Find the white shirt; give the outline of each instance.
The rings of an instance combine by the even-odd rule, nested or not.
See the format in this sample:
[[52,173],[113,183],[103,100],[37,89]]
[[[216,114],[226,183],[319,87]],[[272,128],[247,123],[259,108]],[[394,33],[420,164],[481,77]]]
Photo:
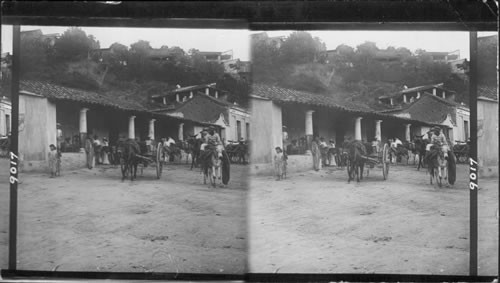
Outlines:
[[170,147],[170,145],[175,144],[175,141],[171,138],[169,138],[165,143],[166,146]]

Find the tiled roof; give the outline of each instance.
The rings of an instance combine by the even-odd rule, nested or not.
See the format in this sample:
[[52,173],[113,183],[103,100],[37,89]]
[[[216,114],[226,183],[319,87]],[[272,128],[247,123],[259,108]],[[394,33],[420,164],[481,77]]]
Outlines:
[[478,85],[477,96],[479,97],[477,98],[482,97],[498,101],[498,86],[496,85],[490,84],[492,85]]
[[[120,91],[109,91],[101,93],[90,91],[71,88],[47,82],[26,80],[22,80],[20,83],[20,91],[27,92],[54,100],[62,100],[83,103],[94,104],[109,107],[113,107],[122,110],[134,111],[154,114],[151,110],[146,107],[140,100],[140,98]],[[177,117],[170,115],[167,113],[155,113],[155,114],[165,116],[177,120],[188,121],[196,123],[209,125],[210,123],[184,117]]]
[[357,112],[373,112],[373,110],[367,106],[360,103],[355,103],[339,97],[330,96],[302,91],[263,84],[252,84],[252,95],[272,99],[270,100],[281,102],[293,102],[303,104],[336,108],[346,111]]
[[[421,98],[410,104],[406,107],[398,110],[390,111],[391,114],[396,116],[403,115],[412,119],[430,124],[439,124],[443,122],[446,118],[449,113],[454,123],[456,123],[454,115],[455,108],[458,104],[448,101],[428,93],[424,93]],[[389,113],[389,111],[385,111],[385,113]]]
[[174,110],[167,111],[170,113],[182,113],[183,117],[189,119],[202,122],[211,123],[215,122],[219,118],[221,113],[223,114],[227,122],[228,120],[228,108],[231,104],[216,99],[206,95],[197,95],[191,99],[181,105]]
[[415,122],[423,124],[428,124],[427,122],[405,117],[400,117],[376,111],[364,103],[357,101],[356,102],[347,100],[345,97],[335,97],[301,91],[263,84],[252,84],[252,96],[257,97],[266,98],[276,102],[287,103],[295,103],[316,106],[321,106],[335,109],[349,112],[362,114],[383,119],[395,119]]
[[144,105],[137,100],[118,92],[111,92],[99,93],[92,91],[77,89],[54,84],[47,82],[27,80],[22,80],[20,83],[20,91],[25,91],[43,96],[51,99],[60,100],[65,100],[114,107],[119,109],[126,110],[146,111],[147,109]]

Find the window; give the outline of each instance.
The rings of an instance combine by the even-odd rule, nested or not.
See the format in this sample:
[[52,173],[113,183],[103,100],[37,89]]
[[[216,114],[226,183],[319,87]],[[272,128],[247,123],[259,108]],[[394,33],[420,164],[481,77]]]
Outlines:
[[6,128],[6,134],[9,134],[11,130],[11,128],[10,115],[6,114],[5,117],[6,118],[5,121],[6,125],[5,130]]
[[248,123],[246,123],[246,140],[249,140],[250,138],[250,124]]
[[240,140],[241,138],[241,121],[237,120],[236,123],[237,121],[237,140]]
[[465,121],[464,119],[464,135],[465,141],[467,141],[469,137],[469,121]]

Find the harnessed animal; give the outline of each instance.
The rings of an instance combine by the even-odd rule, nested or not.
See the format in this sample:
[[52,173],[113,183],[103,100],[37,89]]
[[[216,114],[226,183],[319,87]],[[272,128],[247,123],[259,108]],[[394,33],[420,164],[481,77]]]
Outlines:
[[202,169],[204,177],[204,183],[205,185],[208,178],[214,188],[215,187],[217,179],[221,180],[222,174],[221,175],[222,155],[222,150],[213,146],[208,145],[205,147],[205,151],[202,155]]
[[137,169],[140,158],[136,155],[140,154],[140,148],[138,144],[134,140],[130,139],[119,145],[120,150],[121,154],[121,158],[123,159],[124,166],[122,169],[122,182],[129,173],[130,175],[130,180],[133,181],[137,176]]
[[348,182],[354,179],[355,174],[357,182],[363,179],[363,175],[365,159],[362,156],[366,156],[366,148],[364,144],[360,141],[353,141],[347,144],[347,149],[349,161],[348,176]]
[[433,184],[433,179],[435,179],[437,183],[440,187],[443,180],[448,181],[448,167],[447,160],[444,156],[444,154],[439,147],[433,145],[427,156],[428,170],[430,177],[430,184]]

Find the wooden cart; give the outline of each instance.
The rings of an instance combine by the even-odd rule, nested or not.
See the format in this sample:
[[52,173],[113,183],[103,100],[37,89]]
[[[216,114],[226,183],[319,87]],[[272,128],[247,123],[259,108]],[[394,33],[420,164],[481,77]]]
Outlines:
[[[388,144],[384,144],[381,150],[376,153],[376,155],[370,156],[362,156],[365,161],[365,168],[367,173],[366,176],[370,175],[369,174],[369,169],[376,167],[381,168],[384,180],[388,180],[389,170],[389,166],[390,162],[389,151],[390,149]],[[351,171],[350,160],[348,157],[347,162],[347,167],[348,175],[351,176],[355,173]]]
[[[164,159],[164,155],[166,155],[166,151],[162,145],[161,147],[161,143],[157,143],[153,145],[151,152],[142,152],[136,155],[139,159],[139,164],[142,164],[144,167],[149,166],[154,166],[156,170],[156,175],[159,180],[162,174],[163,168],[164,163],[165,163]],[[130,170],[126,167],[122,157],[120,160],[120,165],[123,178],[126,178],[128,175]]]

